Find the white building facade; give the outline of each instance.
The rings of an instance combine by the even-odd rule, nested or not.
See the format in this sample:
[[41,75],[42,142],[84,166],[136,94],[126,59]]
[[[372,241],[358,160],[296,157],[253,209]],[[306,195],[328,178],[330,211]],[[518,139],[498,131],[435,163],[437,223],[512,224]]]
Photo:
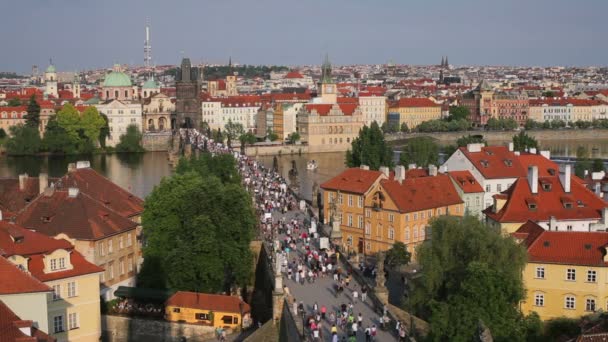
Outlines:
[[96,106],[99,112],[106,115],[108,119],[108,123],[110,134],[106,142],[106,146],[113,147],[120,141],[120,136],[125,134],[129,125],[136,125],[140,132],[142,131],[142,106],[139,102],[134,102],[115,100],[111,100],[97,105]]

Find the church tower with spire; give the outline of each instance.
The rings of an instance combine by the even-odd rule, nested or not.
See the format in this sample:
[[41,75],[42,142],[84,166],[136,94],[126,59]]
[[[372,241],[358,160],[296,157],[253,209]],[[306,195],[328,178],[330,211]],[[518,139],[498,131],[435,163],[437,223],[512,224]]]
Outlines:
[[322,65],[322,72],[321,79],[319,84],[319,88],[321,92],[321,98],[323,103],[332,104],[337,103],[337,92],[336,85],[332,78],[332,67],[327,54],[326,53],[325,59]]
[[80,99],[81,95],[80,75],[77,73],[75,73],[74,76],[72,86],[72,93],[74,98],[76,99]]
[[52,96],[58,99],[57,76],[56,69],[51,59],[49,65],[45,72],[45,89],[44,96]]

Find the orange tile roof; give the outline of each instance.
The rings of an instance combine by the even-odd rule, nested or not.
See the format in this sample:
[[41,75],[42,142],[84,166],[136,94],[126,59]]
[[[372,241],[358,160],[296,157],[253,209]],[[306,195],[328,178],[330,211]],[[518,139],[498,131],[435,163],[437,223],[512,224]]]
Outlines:
[[559,166],[554,162],[548,159],[541,155],[537,154],[525,153],[521,153],[518,158],[524,171],[527,173],[529,166],[538,166],[539,177],[557,175],[559,171]]
[[337,101],[339,104],[357,104],[359,103],[359,99],[356,97],[339,97],[338,96]]
[[70,253],[70,261],[73,267],[71,270],[59,271],[48,273],[44,273],[44,256],[41,254],[31,256],[28,264],[28,268],[31,274],[39,280],[44,282],[89,274],[103,272],[104,269],[91,263],[85,259],[83,255],[73,249]]
[[[0,255],[7,257],[15,255],[27,256],[37,254],[46,254],[58,249],[63,249],[70,250],[74,248],[69,242],[63,239],[55,239],[43,234],[26,229],[19,225],[0,220]],[[20,243],[14,243],[15,239],[19,239]]]
[[518,157],[505,146],[486,146],[481,148],[481,152],[469,152],[466,147],[459,147],[460,151],[464,154],[486,179],[514,178],[527,176],[527,169],[524,169]]
[[[3,342],[53,342],[57,340],[53,337],[51,337],[34,326],[32,321],[23,320],[14,313],[5,303],[0,300],[0,340]],[[20,330],[20,328],[30,328],[31,336],[27,335]]]
[[427,98],[402,98],[397,102],[396,106],[399,107],[441,107],[441,105],[436,103],[431,100]]
[[44,284],[39,280],[24,271],[20,270],[17,266],[3,257],[0,257],[0,280],[0,295],[25,293],[46,292],[53,291],[50,287]]
[[[512,186],[501,195],[507,195],[507,201],[501,210],[494,214],[493,207],[487,208],[484,212],[488,218],[498,222],[525,222],[529,220],[538,221],[548,221],[552,215],[558,220],[571,220],[600,219],[603,208],[608,206],[605,201],[586,188],[584,184],[577,181],[575,175],[571,179],[571,193],[565,193],[558,176],[539,177],[538,193],[532,195],[527,177],[518,178]],[[566,209],[563,203],[564,198],[569,198],[573,201],[572,208]],[[528,209],[528,203],[533,200],[537,204],[535,209]],[[551,190],[547,191],[543,189],[542,183],[550,184]],[[577,201],[581,201],[582,206],[578,205]]]
[[344,104],[339,104],[339,106],[344,115],[353,115],[356,110],[359,107],[358,103],[342,103]]
[[288,73],[285,76],[286,79],[300,79],[305,77],[300,73],[296,71],[292,71]]
[[220,312],[233,313],[247,313],[251,311],[250,306],[239,298],[232,296],[211,294],[191,292],[182,291],[178,291],[166,301],[165,306],[173,306],[185,308],[190,308]]
[[[25,181],[23,190],[20,189],[19,184],[19,179],[11,178],[0,179],[0,210],[2,210],[4,219],[11,217],[22,209],[39,195],[39,178],[35,177],[30,177],[28,176]],[[55,178],[49,178],[49,182],[55,181]]]
[[569,98],[546,98],[544,99],[532,99],[528,102],[530,102],[530,106],[540,106],[544,105],[553,106],[565,106],[570,104],[574,106],[593,106],[602,105],[604,102],[597,100],[585,99]]
[[[598,266],[608,266],[604,260],[605,248],[608,244],[608,232],[571,232],[547,231],[533,222],[527,222],[514,233],[514,236],[526,237],[524,245],[527,249],[529,262],[566,264],[571,265]],[[538,227],[531,227],[534,225]]]
[[411,178],[407,178],[400,183],[393,178],[381,180],[381,184],[391,198],[395,203],[401,212],[411,212],[463,203],[453,184],[447,175],[440,174],[435,176]]
[[321,188],[327,190],[333,190],[352,193],[363,194],[381,177],[382,173],[380,171],[366,170],[358,168],[350,168],[345,170],[337,176],[322,184],[321,183]]
[[448,172],[448,174],[462,190],[465,193],[479,193],[484,191],[482,187],[468,170],[463,171],[452,171]]

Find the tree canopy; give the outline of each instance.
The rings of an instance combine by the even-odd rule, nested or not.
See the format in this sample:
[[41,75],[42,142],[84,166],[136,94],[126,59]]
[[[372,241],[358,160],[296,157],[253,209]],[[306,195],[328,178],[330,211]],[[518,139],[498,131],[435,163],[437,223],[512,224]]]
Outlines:
[[18,98],[15,97],[8,100],[8,106],[10,107],[14,107],[21,106],[21,100]]
[[402,266],[406,265],[410,262],[411,258],[411,253],[407,250],[407,246],[401,241],[396,241],[393,245],[386,253],[385,263],[389,266],[394,267]]
[[235,123],[233,122],[229,119],[228,123],[225,126],[224,132],[227,134],[230,140],[235,140],[245,133],[245,131],[242,124],[240,123]]
[[575,175],[581,178],[585,177],[585,171],[590,171],[593,165],[589,157],[589,151],[583,146],[578,146],[576,153],[576,157],[577,159],[575,163],[574,168]]
[[476,332],[480,319],[490,329],[495,341],[520,341],[524,339],[525,330],[522,316],[518,309],[518,304],[524,297],[525,292],[521,278],[521,273],[525,265],[526,251],[510,237],[506,237],[473,217],[462,218],[443,216],[434,219],[431,223],[432,239],[423,243],[417,250],[418,261],[424,274],[413,282],[412,304],[418,315],[430,322],[432,341],[471,341]]
[[358,137],[353,140],[351,144],[351,148],[346,153],[346,163],[348,167],[358,167],[361,165],[368,165],[373,170],[377,170],[382,166],[392,167],[394,164],[392,158],[392,150],[385,140],[382,132],[378,124],[374,121],[370,126],[364,126],[360,131]]
[[486,126],[488,130],[511,130],[515,129],[520,126],[517,123],[514,119],[510,118],[501,118],[497,119],[493,117],[489,119],[488,118],[487,125],[488,126]]
[[10,137],[6,142],[5,146],[8,154],[13,155],[29,155],[38,153],[41,148],[41,142],[38,127],[31,127],[21,124],[9,127]]
[[520,131],[519,134],[515,135],[512,139],[514,147],[514,151],[518,151],[523,152],[532,148],[539,148],[539,145],[537,141],[534,137],[530,136],[524,131]]
[[[141,286],[163,287],[173,290],[195,291],[216,293],[230,290],[249,283],[252,275],[252,255],[249,245],[252,238],[256,220],[250,196],[241,185],[236,168],[235,161],[231,155],[212,156],[204,152],[199,159],[181,160],[173,176],[163,180],[146,199],[142,221],[148,244],[144,248],[144,276],[138,279]],[[149,270],[154,267],[164,270],[158,276]]]
[[116,146],[116,151],[119,152],[130,153],[145,152],[145,150],[142,146],[142,134],[137,126],[137,125],[132,124],[127,126],[127,130],[124,134],[119,137],[119,142]]
[[27,108],[27,113],[25,117],[26,122],[26,126],[31,127],[38,128],[40,124],[40,114],[41,108],[39,104],[38,104],[36,100],[35,95],[32,95],[29,100]]
[[457,146],[460,147],[465,147],[469,144],[476,143],[480,143],[487,144],[487,141],[480,135],[470,135],[470,134],[466,136],[463,136],[457,140]]
[[437,165],[439,158],[439,147],[432,138],[426,137],[414,137],[416,138],[409,139],[403,148],[400,157],[400,164],[407,167],[410,164],[415,164],[419,166],[426,166],[430,164]]
[[449,113],[450,115],[448,119],[451,121],[456,120],[468,120],[470,112],[468,108],[463,106],[451,106],[449,109]]

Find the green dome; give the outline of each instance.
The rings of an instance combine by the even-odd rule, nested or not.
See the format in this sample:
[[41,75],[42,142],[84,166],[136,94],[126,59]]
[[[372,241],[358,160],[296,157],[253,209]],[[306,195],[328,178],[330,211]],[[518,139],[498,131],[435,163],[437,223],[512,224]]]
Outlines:
[[46,73],[55,73],[56,71],[56,70],[55,66],[51,64],[51,66],[50,64],[46,70]]
[[113,71],[107,75],[106,76],[103,85],[105,87],[131,87],[132,85],[131,80],[129,76],[122,72]]
[[151,78],[144,83],[142,87],[144,89],[156,89],[160,88],[159,84],[156,82],[154,78]]

